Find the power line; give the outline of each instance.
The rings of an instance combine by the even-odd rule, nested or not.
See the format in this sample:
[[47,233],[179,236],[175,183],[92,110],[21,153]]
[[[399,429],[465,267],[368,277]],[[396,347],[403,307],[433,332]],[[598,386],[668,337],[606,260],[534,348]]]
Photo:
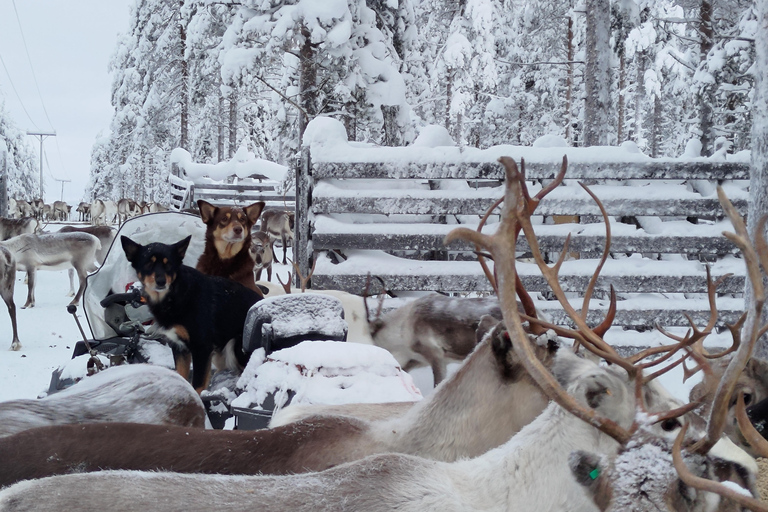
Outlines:
[[51,128],[54,129],[53,123],[51,121],[43,100],[43,99],[36,76],[27,45],[24,35],[17,8],[14,0],[12,0],[14,10],[19,27],[23,43],[34,81],[41,103],[43,110]]
[[1,54],[0,56],[0,60],[7,76],[12,89],[17,98],[17,99],[32,125],[39,130],[39,129],[27,110],[14,84],[9,72],[3,59]]

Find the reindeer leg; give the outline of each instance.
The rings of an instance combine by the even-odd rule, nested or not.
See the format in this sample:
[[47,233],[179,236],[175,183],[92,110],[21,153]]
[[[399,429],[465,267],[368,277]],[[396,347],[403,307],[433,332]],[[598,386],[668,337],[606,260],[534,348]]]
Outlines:
[[269,282],[271,282],[272,274],[272,265],[270,262],[270,264],[267,268],[267,277]]
[[8,312],[11,319],[12,326],[13,336],[11,347],[11,351],[17,351],[21,349],[21,344],[18,335],[15,304],[12,295],[9,299],[3,298],[7,306]]
[[283,255],[282,264],[285,265],[287,264],[286,254],[287,252],[287,242],[286,235],[283,233],[281,236],[282,245],[283,249]]
[[15,280],[15,268],[7,268],[8,272],[0,285],[2,289],[1,295],[7,307],[9,315],[11,320],[13,337],[11,347],[11,351],[18,351],[22,347],[18,335],[16,313],[16,309],[13,296]]
[[440,340],[435,338],[433,334],[429,333],[426,340],[419,339],[415,339],[410,349],[424,357],[432,369],[433,375],[434,386],[437,386],[445,377],[447,373],[447,365],[445,361],[443,349],[440,346]]
[[27,269],[27,277],[28,295],[27,300],[25,304],[22,308],[23,309],[34,307],[35,303],[34,289],[35,283],[35,279],[36,269]]
[[74,286],[74,268],[69,268],[68,270],[68,274],[70,286],[69,292],[68,292],[67,296],[73,297],[75,295]]
[[76,268],[76,269],[79,280],[79,287],[77,292],[75,296],[69,305],[78,305],[83,294],[84,290],[87,273],[83,267]]

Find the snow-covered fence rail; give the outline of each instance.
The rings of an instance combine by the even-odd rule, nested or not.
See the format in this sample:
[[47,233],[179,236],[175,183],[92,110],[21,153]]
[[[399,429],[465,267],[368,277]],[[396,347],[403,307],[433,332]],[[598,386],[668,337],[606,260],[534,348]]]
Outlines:
[[189,153],[181,149],[172,151],[171,160],[178,170],[177,174],[171,173],[169,177],[171,201],[171,206],[177,210],[193,207],[197,200],[202,199],[217,205],[225,204],[243,206],[259,201],[264,201],[267,209],[282,209],[293,210],[295,206],[295,194],[282,192],[282,181],[287,171],[287,167],[258,158],[244,151],[239,151],[231,161],[214,164],[203,164],[193,163]]
[[[710,312],[706,296],[706,264],[711,265],[713,276],[735,274],[720,286],[718,304],[722,321],[733,321],[743,307],[744,268],[735,248],[720,233],[729,228],[715,194],[713,183],[722,183],[732,201],[743,214],[747,210],[749,166],[747,157],[729,161],[652,159],[623,148],[527,148],[504,146],[481,151],[451,147],[361,148],[340,140],[314,140],[305,155],[297,186],[311,192],[307,221],[297,212],[297,237],[306,236],[311,250],[297,256],[306,270],[313,256],[317,261],[311,286],[362,293],[369,272],[381,277],[391,291],[434,290],[447,292],[492,291],[471,251],[475,248],[459,243],[446,248],[441,241],[457,222],[472,228],[502,192],[503,169],[495,160],[502,155],[526,159],[526,175],[532,195],[558,172],[563,153],[569,160],[566,183],[549,194],[536,211],[542,220],[536,231],[543,251],[559,252],[568,233],[572,236],[569,252],[579,256],[562,265],[562,288],[577,295],[583,293],[605,243],[605,228],[596,205],[575,181],[586,181],[604,204],[611,219],[612,241],[611,254],[596,285],[604,297],[593,301],[590,314],[599,319],[607,307],[606,294],[612,284],[620,296],[616,325],[651,327],[655,320],[666,326],[688,325],[684,313],[704,321]],[[565,321],[559,306],[546,300],[548,287],[534,264],[525,262],[527,246],[522,242],[518,270],[528,290],[540,292],[538,307],[550,311],[556,321]],[[491,222],[484,230],[493,231],[497,226]]]

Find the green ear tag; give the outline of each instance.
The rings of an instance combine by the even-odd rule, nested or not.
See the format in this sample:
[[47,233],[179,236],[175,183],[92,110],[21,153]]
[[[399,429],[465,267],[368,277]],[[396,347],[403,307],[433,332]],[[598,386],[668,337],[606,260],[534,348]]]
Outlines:
[[596,468],[592,470],[589,474],[589,475],[592,480],[596,480],[599,477],[600,473],[600,468],[596,467]]

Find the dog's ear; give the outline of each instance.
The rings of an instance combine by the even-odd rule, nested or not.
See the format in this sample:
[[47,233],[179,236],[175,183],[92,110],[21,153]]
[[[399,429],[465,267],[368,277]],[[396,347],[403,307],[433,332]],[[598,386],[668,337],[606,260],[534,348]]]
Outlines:
[[121,236],[121,243],[126,256],[129,262],[133,263],[142,247],[141,245],[135,242],[129,238],[125,236]]
[[185,256],[187,250],[191,239],[191,235],[184,239],[174,244],[173,244],[172,248],[176,251],[179,258],[179,260],[183,260]]
[[215,206],[203,200],[198,200],[197,202],[200,213],[202,220],[207,225],[214,217],[218,208]]
[[251,224],[255,224],[259,217],[265,206],[265,203],[260,201],[250,205],[244,208],[244,211],[249,220]]

